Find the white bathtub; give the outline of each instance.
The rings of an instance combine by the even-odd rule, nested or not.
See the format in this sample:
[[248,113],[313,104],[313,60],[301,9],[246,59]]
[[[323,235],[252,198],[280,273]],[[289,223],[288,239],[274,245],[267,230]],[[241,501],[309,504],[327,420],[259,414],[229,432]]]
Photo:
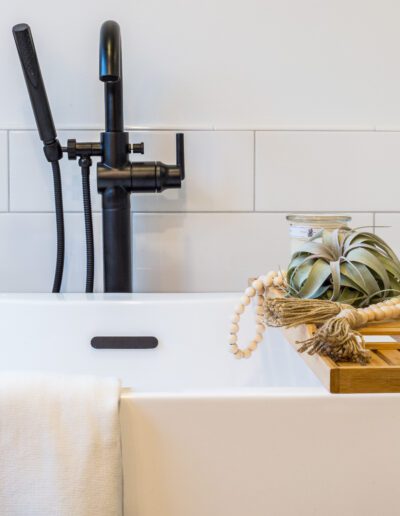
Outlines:
[[[337,516],[390,516],[399,514],[397,486],[400,475],[400,395],[329,395],[277,331],[268,332],[263,343],[250,360],[237,361],[228,352],[227,340],[228,318],[238,296],[233,294],[88,296],[82,295],[4,295],[0,296],[0,323],[2,338],[0,346],[0,369],[45,370],[120,376],[125,387],[121,404],[121,416],[123,440],[125,516]],[[116,336],[156,336],[160,342],[158,348],[142,350],[94,350],[89,343],[94,336]],[[239,338],[246,340],[251,336],[252,324],[249,317]]]

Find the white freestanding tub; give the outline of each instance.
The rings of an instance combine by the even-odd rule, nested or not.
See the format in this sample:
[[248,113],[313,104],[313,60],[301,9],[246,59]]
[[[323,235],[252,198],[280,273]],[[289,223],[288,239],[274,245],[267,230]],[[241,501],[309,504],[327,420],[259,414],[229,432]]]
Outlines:
[[[260,347],[250,360],[237,360],[228,352],[227,335],[230,315],[239,295],[231,294],[168,295],[4,295],[0,296],[0,369],[44,370],[119,376],[125,387],[121,402],[121,418],[123,443],[125,516],[357,516],[393,516],[399,514],[397,486],[400,475],[400,395],[331,395],[326,392],[278,331],[269,331]],[[93,349],[89,343],[94,336],[156,336],[160,342],[156,349]],[[252,335],[252,321],[245,317],[240,339],[247,341]]]

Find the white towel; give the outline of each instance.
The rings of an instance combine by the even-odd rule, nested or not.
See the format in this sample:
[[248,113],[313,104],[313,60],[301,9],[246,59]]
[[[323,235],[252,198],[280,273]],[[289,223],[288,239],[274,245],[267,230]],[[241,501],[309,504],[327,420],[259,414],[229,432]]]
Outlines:
[[51,374],[27,373],[0,373],[0,516],[113,516],[122,514],[122,468],[118,409],[119,403],[120,385],[117,379]]

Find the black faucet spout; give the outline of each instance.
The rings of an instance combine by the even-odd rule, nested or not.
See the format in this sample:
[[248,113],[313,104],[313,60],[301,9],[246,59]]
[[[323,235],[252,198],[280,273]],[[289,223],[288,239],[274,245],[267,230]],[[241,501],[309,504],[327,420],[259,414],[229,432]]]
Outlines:
[[115,21],[109,20],[102,24],[100,35],[99,62],[99,77],[101,81],[105,83],[105,128],[106,132],[124,131],[123,108],[122,65],[122,57],[120,27]]
[[119,25],[115,21],[110,20],[103,22],[100,33],[100,55],[99,70],[100,80],[104,82],[116,82],[122,79],[121,52],[121,38]]

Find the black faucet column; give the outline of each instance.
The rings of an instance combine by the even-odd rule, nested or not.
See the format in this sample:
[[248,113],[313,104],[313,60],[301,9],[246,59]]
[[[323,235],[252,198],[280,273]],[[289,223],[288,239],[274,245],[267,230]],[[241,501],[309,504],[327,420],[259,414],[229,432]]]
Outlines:
[[132,292],[131,229],[131,207],[130,203],[131,181],[131,174],[128,150],[129,150],[129,133],[120,131],[107,131],[101,134],[101,144],[103,152],[103,161],[98,164],[98,184],[102,197],[103,237],[104,283],[105,292],[116,292],[127,293]]
[[130,162],[129,153],[144,153],[143,144],[129,144],[129,133],[124,131],[121,39],[119,25],[113,21],[105,21],[102,26],[100,34],[99,77],[104,84],[105,102],[105,131],[101,135],[100,151],[102,159],[97,166],[97,176],[98,190],[102,197],[104,266],[104,284],[105,292],[132,292],[131,227],[130,192],[161,192],[167,188],[180,188],[185,175],[184,160],[183,134],[177,134],[177,160],[175,165],[166,165],[160,162]]
[[102,195],[103,227],[104,278],[104,288],[105,292],[132,292],[132,272],[131,249],[131,214],[130,193],[121,187],[115,186],[105,190]]
[[130,199],[131,186],[129,154],[129,134],[124,132],[123,109],[122,59],[120,29],[118,24],[113,21],[107,21],[102,26],[100,36],[99,72],[100,80],[104,82],[105,106],[105,131],[101,136],[102,155],[103,159],[98,165],[98,179],[99,189],[102,195],[103,235],[104,285],[105,292],[132,292],[131,237],[131,222]]

